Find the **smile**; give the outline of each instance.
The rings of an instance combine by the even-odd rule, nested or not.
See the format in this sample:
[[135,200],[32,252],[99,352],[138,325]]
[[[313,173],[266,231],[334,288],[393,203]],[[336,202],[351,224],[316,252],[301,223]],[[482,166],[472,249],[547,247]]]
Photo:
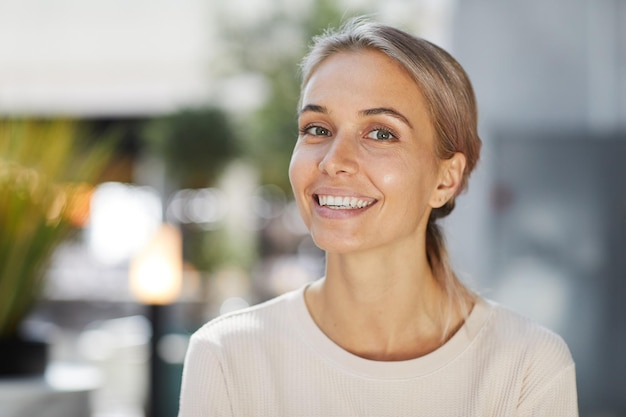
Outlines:
[[370,201],[354,197],[344,196],[316,195],[319,206],[324,206],[332,209],[343,210],[358,209],[366,207],[371,205],[376,201],[374,200]]

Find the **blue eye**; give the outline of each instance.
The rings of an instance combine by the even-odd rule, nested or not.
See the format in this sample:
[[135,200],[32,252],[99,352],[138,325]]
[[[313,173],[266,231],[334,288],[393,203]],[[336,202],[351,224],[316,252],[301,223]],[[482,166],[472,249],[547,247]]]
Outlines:
[[319,126],[308,126],[301,130],[301,134],[306,134],[314,136],[331,136],[331,132],[327,129]]
[[386,141],[396,139],[398,138],[389,130],[382,128],[377,129],[373,130],[367,135],[367,139],[368,138],[381,141]]

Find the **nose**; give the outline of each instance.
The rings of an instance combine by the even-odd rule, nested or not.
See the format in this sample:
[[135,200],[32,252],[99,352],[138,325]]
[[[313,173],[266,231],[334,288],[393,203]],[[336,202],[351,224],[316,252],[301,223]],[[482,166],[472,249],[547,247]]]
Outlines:
[[318,166],[319,170],[331,176],[346,174],[353,174],[357,172],[359,168],[358,157],[358,147],[355,139],[347,135],[336,135],[334,139],[330,142]]

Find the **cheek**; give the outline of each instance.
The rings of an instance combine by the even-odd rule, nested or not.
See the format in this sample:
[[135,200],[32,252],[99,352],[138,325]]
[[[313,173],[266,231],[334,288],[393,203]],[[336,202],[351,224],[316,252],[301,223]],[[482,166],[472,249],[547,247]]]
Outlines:
[[310,161],[306,158],[304,154],[296,149],[292,155],[290,162],[288,174],[296,204],[301,218],[308,229],[310,227],[309,214],[307,205],[308,201],[305,191],[307,186],[310,182],[311,172],[310,165]]
[[384,164],[380,168],[384,175],[380,176],[379,187],[391,193],[407,198],[413,203],[419,195],[418,200],[427,199],[432,191],[435,181],[435,168],[433,165],[433,161],[427,158],[420,158],[404,159],[400,161],[398,160]]
[[297,199],[299,194],[300,188],[300,184],[303,178],[303,159],[301,154],[296,147],[294,150],[290,161],[288,173],[290,182],[295,196]]
[[409,202],[414,202],[415,193],[419,190],[419,183],[415,181],[414,177],[407,175],[406,171],[395,170],[392,172],[388,172],[380,178],[379,189],[383,190],[383,193],[387,195],[388,202],[392,202],[394,201],[403,205]]
[[396,192],[402,192],[404,193],[411,192],[417,181],[415,165],[415,161],[403,155],[403,157],[387,158],[376,161],[370,161],[369,168],[379,173],[377,182],[381,189]]
[[311,154],[312,153],[297,147],[295,148],[291,158],[288,173],[294,196],[299,207],[301,207],[303,203],[303,199],[306,199],[306,188],[310,186],[314,178],[316,171],[316,164]]

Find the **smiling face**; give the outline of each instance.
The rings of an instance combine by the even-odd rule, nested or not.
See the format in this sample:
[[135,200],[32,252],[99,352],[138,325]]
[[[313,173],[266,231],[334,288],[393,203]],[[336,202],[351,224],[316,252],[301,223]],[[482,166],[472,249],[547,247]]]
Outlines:
[[424,244],[426,226],[430,208],[442,205],[448,191],[441,181],[444,176],[441,163],[435,154],[435,134],[425,101],[417,85],[400,65],[379,51],[361,50],[354,52],[339,52],[327,58],[316,68],[303,89],[299,119],[300,134],[292,156],[289,173],[297,204],[303,219],[317,245],[330,253],[344,253],[384,247],[397,250],[401,244],[411,248]]

